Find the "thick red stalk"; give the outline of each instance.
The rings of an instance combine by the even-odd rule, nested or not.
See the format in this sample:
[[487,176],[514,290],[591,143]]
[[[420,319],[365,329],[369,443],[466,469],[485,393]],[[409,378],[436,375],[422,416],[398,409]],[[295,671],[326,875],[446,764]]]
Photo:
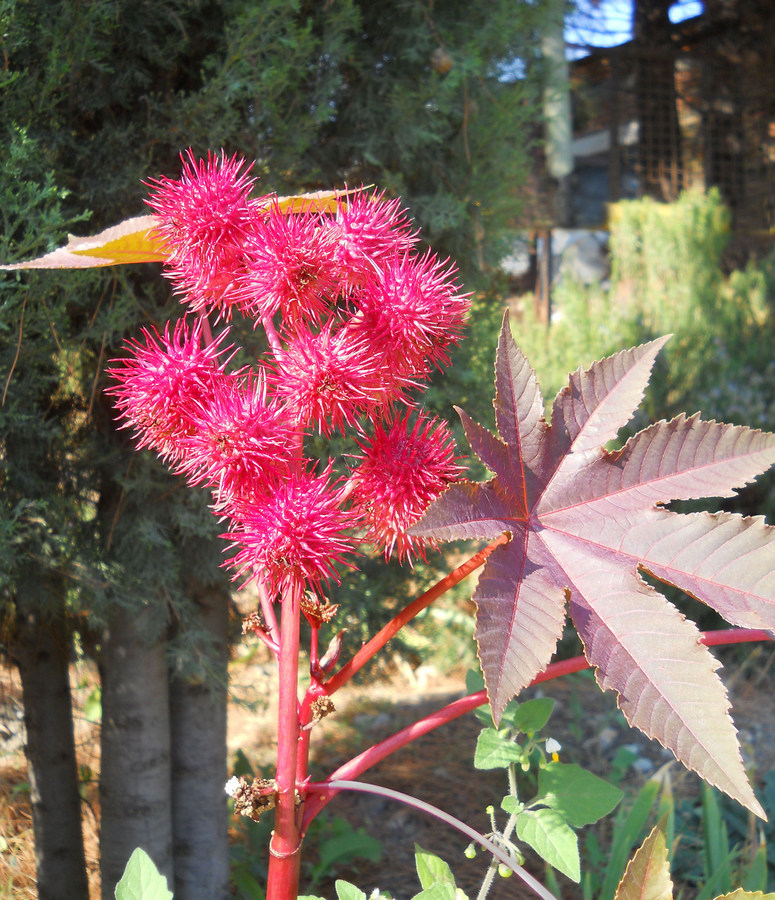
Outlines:
[[297,811],[296,794],[297,765],[300,731],[297,686],[299,658],[300,594],[296,589],[284,597],[282,603],[279,670],[278,752],[276,781],[277,787],[274,830],[270,844],[270,857],[266,900],[295,900],[298,894],[301,841],[300,821],[301,805]]
[[[326,779],[326,783],[338,780],[351,780],[390,755],[423,735],[486,703],[487,699],[486,691],[482,690],[454,701],[441,709],[403,729],[367,749],[338,768]],[[768,633],[760,630],[735,628],[703,633],[700,639],[702,643],[709,646],[766,640],[772,639]],[[590,664],[583,655],[551,664],[530,683],[533,685],[589,668]],[[302,834],[312,820],[335,795],[334,790],[328,790],[324,793],[315,792],[313,788],[308,797],[303,817]]]
[[440,596],[457,584],[473,571],[483,565],[491,553],[500,545],[508,543],[510,536],[504,533],[446,576],[435,585],[403,609],[358,651],[355,656],[328,680],[323,687],[324,693],[330,696],[344,684],[372,658],[407,623]]

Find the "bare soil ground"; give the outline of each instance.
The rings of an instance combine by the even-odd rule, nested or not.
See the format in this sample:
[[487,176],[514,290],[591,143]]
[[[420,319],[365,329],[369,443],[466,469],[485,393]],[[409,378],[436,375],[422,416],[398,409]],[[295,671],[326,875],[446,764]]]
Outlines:
[[[462,854],[469,841],[432,819],[391,801],[360,794],[340,794],[328,809],[381,840],[383,852],[380,864],[364,863],[335,875],[355,881],[367,893],[377,886],[399,900],[413,896],[420,889],[414,869],[413,843],[439,854],[450,863],[462,888],[474,897],[487,864],[481,854],[471,862]],[[412,794],[444,809],[485,832],[489,825],[484,809],[491,804],[497,808],[506,788],[503,772],[474,773],[471,763],[480,723],[469,714],[425,736],[367,772],[363,779]],[[347,687],[336,696],[337,712],[317,725],[313,737],[313,777],[323,775],[354,753],[464,694],[462,673],[444,673],[427,667],[416,672],[398,671],[390,680],[375,685]],[[561,759],[580,764],[605,777],[618,747],[632,747],[640,762],[628,772],[628,782],[635,788],[671,758],[663,749],[627,727],[611,695],[602,695],[589,677],[570,676],[550,682],[542,689],[557,702],[547,732],[562,743]],[[20,722],[21,692],[14,670],[1,668],[0,681],[0,897],[35,898],[34,853]],[[772,667],[775,647],[767,646],[751,648],[742,666],[739,655],[724,677],[733,699],[733,714],[747,761],[758,783],[775,764],[775,694]],[[271,665],[260,651],[242,652],[232,666],[232,699],[229,718],[229,755],[242,750],[255,768],[271,766],[274,750],[275,690]],[[76,734],[84,781],[84,825],[93,899],[99,896],[97,841],[99,813],[95,776],[99,770],[97,725],[84,719],[83,707],[95,683],[93,670],[82,663],[71,672],[78,708]],[[671,770],[674,792],[690,795],[698,791],[698,779],[675,764]],[[528,896],[516,879],[497,880],[490,897],[496,900]],[[560,875],[563,898],[574,900],[580,896],[577,888]],[[323,896],[334,897],[333,883],[328,881],[315,890]],[[540,865],[531,870],[541,878]],[[605,842],[607,824],[599,836]]]

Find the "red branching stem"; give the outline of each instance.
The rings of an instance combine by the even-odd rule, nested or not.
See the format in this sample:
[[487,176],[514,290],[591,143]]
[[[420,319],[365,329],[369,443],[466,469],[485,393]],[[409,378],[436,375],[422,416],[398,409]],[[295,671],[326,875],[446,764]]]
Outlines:
[[206,347],[209,347],[213,342],[213,336],[209,320],[206,314],[202,314],[200,317],[201,321],[202,331]]
[[318,649],[319,639],[319,633],[320,629],[314,625],[311,625],[310,650],[309,656],[310,658],[310,669],[312,673],[316,672],[319,664],[319,653]]
[[499,546],[509,542],[510,536],[504,533],[446,576],[435,585],[407,606],[389,622],[356,653],[354,657],[329,679],[324,686],[325,693],[330,696],[351,678],[380,650],[394,637],[401,628],[435,600],[461,581],[470,573],[483,565],[491,553]]
[[274,608],[274,604],[268,594],[266,587],[262,582],[258,582],[258,590],[260,603],[265,625],[269,636],[275,645],[279,646],[279,630]]
[[269,636],[263,628],[253,625],[249,626],[249,631],[265,644],[265,645],[277,659],[279,655],[279,646],[275,640]]
[[[487,702],[486,691],[482,690],[457,700],[367,749],[338,768],[326,779],[326,783],[356,778],[366,770],[416,739],[482,705]],[[768,633],[761,630],[734,628],[703,633],[700,640],[707,646],[748,642],[772,639]],[[551,664],[530,683],[533,685],[588,668],[590,664],[583,655]],[[336,794],[330,789],[323,793],[311,786],[302,823],[302,833],[322,809]]]
[[280,641],[279,680],[277,791],[275,813],[275,825],[270,844],[270,858],[266,900],[295,900],[298,890],[301,843],[300,820],[301,807],[296,806],[297,765],[300,731],[297,685],[299,657],[300,593],[292,590],[283,598]]
[[727,645],[748,642],[753,642],[773,639],[768,632],[763,630],[735,628],[711,631],[702,633],[701,642],[707,646]]

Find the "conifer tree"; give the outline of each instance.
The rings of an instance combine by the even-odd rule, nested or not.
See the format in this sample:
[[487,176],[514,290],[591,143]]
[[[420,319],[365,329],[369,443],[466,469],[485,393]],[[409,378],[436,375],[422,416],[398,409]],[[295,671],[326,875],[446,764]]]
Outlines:
[[[143,210],[144,178],[179,172],[181,151],[189,147],[198,155],[219,147],[254,160],[261,191],[293,192],[367,183],[400,195],[436,249],[455,258],[465,281],[486,287],[499,252],[498,238],[514,212],[533,112],[532,55],[540,5],[507,0],[429,4],[416,0],[314,2],[310,0],[167,0],[157,4],[28,0],[6,3],[0,13],[5,63],[0,108],[4,145],[0,192],[5,221],[4,261],[32,256],[41,249],[32,239],[61,244],[67,230],[89,233]],[[16,628],[8,643],[23,649],[22,611],[55,610],[56,620],[81,631],[84,647],[101,647],[100,666],[105,681],[103,805],[125,801],[103,835],[103,893],[112,898],[113,881],[136,844],[136,832],[125,827],[134,795],[128,777],[144,744],[170,748],[159,782],[173,785],[155,804],[135,803],[136,825],[158,834],[158,861],[174,879],[176,898],[226,896],[224,767],[202,763],[198,782],[174,776],[199,765],[185,754],[199,747],[184,730],[204,728],[194,704],[206,706],[215,745],[200,749],[203,759],[224,758],[227,586],[218,568],[220,548],[204,508],[207,500],[164,474],[150,457],[135,460],[103,389],[105,363],[120,353],[123,338],[149,322],[158,326],[180,314],[179,304],[151,267],[103,272],[9,276],[2,287],[0,367],[3,376],[1,600]],[[168,681],[155,695],[174,697],[151,722],[130,721],[120,713],[148,696],[149,684],[125,678],[120,661],[131,658],[134,670]],[[211,817],[212,829],[195,836],[178,789],[191,801],[197,783],[202,793],[198,818]],[[190,877],[198,839],[207,841],[213,881]],[[64,884],[53,853],[40,843],[39,881]],[[26,434],[35,453],[10,454],[11,435]],[[33,570],[52,602],[20,575]],[[82,885],[70,880],[65,895],[83,897]],[[191,659],[205,659],[207,672],[195,671]],[[187,654],[192,642],[211,653]],[[136,732],[115,734],[122,722]],[[87,210],[89,221],[71,222]]]

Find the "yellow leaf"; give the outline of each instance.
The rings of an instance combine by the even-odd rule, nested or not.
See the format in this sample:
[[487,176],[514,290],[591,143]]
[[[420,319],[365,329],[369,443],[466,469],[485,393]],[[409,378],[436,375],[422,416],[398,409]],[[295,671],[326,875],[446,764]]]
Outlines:
[[734,891],[723,895],[719,895],[715,900],[775,900],[775,893],[766,893],[758,891],[754,892],[746,891],[742,888],[739,888]]
[[150,236],[149,232],[156,224],[156,218],[152,214],[128,219],[93,236],[85,237],[70,236],[67,245],[38,258],[26,262],[0,266],[4,270],[66,268],[90,268],[132,263],[163,261],[166,257],[161,248],[160,241]]
[[285,213],[296,213],[313,211],[335,213],[338,206],[338,201],[360,189],[350,189],[334,191],[321,191],[291,196],[272,198],[266,204],[267,209],[272,201],[275,199],[281,211]]
[[651,832],[632,858],[616,891],[615,900],[672,900],[672,881],[670,876],[667,850],[664,831],[666,816],[664,816]]
[[[90,268],[142,262],[162,262],[168,257],[162,248],[162,241],[151,234],[158,221],[152,214],[128,219],[95,235],[87,237],[70,236],[67,245],[30,261],[0,266],[0,270],[8,270],[66,268]],[[275,201],[283,213],[316,212],[335,212],[339,202],[354,190],[322,191],[290,196],[269,198],[262,208],[267,209]]]

